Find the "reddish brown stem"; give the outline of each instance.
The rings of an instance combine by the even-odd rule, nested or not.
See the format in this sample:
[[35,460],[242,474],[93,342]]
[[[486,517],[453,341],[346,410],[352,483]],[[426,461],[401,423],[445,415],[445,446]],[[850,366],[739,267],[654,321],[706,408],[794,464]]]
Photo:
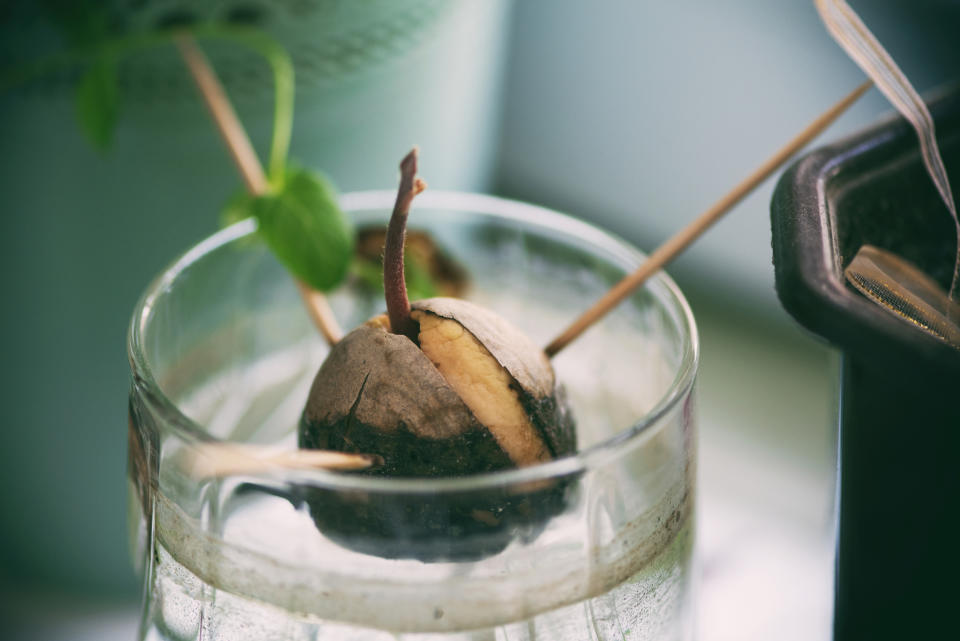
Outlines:
[[413,198],[427,187],[425,182],[416,177],[418,150],[415,146],[404,158],[400,164],[401,178],[396,201],[387,230],[384,253],[384,285],[387,310],[392,333],[405,335],[416,343],[418,327],[411,317],[411,310],[406,288],[404,270],[404,251],[407,219]]

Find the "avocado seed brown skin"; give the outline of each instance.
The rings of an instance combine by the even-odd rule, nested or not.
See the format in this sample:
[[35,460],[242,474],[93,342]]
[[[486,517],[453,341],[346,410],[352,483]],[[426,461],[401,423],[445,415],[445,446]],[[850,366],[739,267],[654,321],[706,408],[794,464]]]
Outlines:
[[351,332],[338,343],[324,362],[312,386],[299,436],[300,447],[356,453],[381,452],[385,464],[367,470],[372,475],[411,477],[457,476],[509,468],[510,460],[418,347],[404,336],[392,334],[379,327],[364,325]]
[[[300,447],[381,455],[385,464],[359,473],[397,477],[454,477],[508,469],[542,462],[574,453],[576,442],[573,422],[545,355],[523,335],[494,313],[462,300],[437,298],[412,303],[412,314],[420,329],[420,346],[404,336],[388,332],[382,319],[375,319],[351,332],[330,351],[313,384],[299,430]],[[383,496],[360,492],[347,495],[318,488],[303,497],[322,532],[352,548],[386,557],[410,557],[424,560],[476,558],[502,550],[513,538],[532,539],[567,503],[570,484],[561,478],[549,482],[448,496],[420,494]],[[460,375],[467,371],[466,382],[447,380],[442,371],[452,363]],[[511,406],[509,411],[488,412],[475,404],[483,401]],[[490,426],[478,419],[478,412],[493,417]]]

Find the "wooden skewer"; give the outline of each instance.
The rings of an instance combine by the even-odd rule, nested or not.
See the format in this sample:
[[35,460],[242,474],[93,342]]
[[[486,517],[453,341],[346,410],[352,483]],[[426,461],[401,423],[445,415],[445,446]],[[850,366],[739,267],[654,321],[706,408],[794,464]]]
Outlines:
[[713,224],[759,185],[792,156],[817,136],[872,86],[873,82],[868,80],[822,114],[746,178],[690,224],[658,247],[637,270],[622,279],[546,347],[544,351],[551,358],[617,305],[633,291],[686,248]]
[[182,33],[175,37],[176,44],[230,153],[249,192],[255,195],[266,194],[270,186],[254,149],[223,87],[216,76],[207,58],[199,48],[192,36]]
[[315,325],[320,331],[329,345],[333,346],[342,339],[343,333],[331,309],[326,296],[297,279],[296,284],[306,307],[307,311]]
[[280,450],[264,446],[233,443],[203,443],[193,447],[184,461],[183,467],[188,474],[194,478],[215,478],[240,474],[257,474],[276,469],[321,469],[347,471],[365,469],[373,465],[382,464],[382,459],[377,455],[353,454],[332,451],[299,449],[295,450]]
[[[182,33],[175,36],[175,42],[218,128],[249,192],[255,195],[265,195],[269,189],[269,182],[250,141],[211,65],[190,34]],[[298,280],[296,286],[311,319],[331,346],[342,338],[343,333],[324,295]]]

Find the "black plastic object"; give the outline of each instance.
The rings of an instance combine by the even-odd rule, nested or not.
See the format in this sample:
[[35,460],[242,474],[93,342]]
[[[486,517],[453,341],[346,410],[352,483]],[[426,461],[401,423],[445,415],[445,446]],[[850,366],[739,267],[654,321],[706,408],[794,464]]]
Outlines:
[[[948,288],[955,258],[956,234],[953,222],[924,169],[913,130],[901,119],[892,119],[852,137],[804,156],[781,177],[772,201],[772,236],[777,292],[784,307],[803,326],[838,347],[843,356],[840,404],[839,503],[834,632],[836,641],[897,638],[902,639],[960,638],[957,609],[960,604],[960,411],[960,352],[917,326],[882,309],[845,283],[843,270],[864,243],[899,253]],[[955,193],[960,190],[960,85],[953,85],[928,102],[936,122],[938,138]]]

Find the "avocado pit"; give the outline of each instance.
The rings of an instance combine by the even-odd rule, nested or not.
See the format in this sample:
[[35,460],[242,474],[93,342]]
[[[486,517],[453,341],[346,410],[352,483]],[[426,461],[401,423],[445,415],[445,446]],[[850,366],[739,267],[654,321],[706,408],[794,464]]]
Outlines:
[[574,452],[575,442],[572,419],[559,401],[552,369],[540,350],[502,318],[470,302],[455,299],[435,298],[414,303],[412,313],[417,329],[417,343],[386,330],[386,318],[377,317],[351,332],[332,349],[313,382],[299,439],[302,447],[381,455],[385,463],[365,473],[405,477],[460,476],[538,464]]
[[[403,279],[403,241],[406,219],[413,196],[425,187],[416,177],[416,151],[401,163],[401,187],[388,230],[384,260],[384,284],[388,313],[365,322],[334,345],[315,377],[301,421],[298,440],[301,447],[381,456],[384,464],[358,473],[380,476],[408,478],[458,477],[541,464],[575,452],[576,439],[573,421],[546,354],[517,329],[492,311],[464,300],[439,297],[409,303]],[[563,478],[513,487],[499,486],[458,493],[389,494],[312,489],[302,497],[320,530],[348,546],[381,556],[418,558],[422,560],[474,558],[501,550],[514,538],[532,539],[566,503],[569,484]]]

